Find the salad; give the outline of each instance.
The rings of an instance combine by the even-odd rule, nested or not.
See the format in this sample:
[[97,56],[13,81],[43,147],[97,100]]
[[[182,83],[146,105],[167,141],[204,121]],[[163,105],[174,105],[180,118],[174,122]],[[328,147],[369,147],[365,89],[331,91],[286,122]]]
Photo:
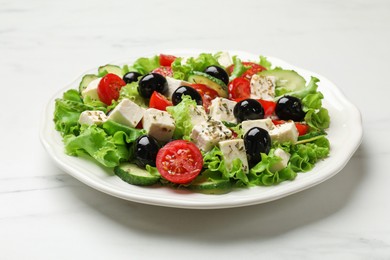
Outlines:
[[118,177],[129,184],[143,186],[156,185],[169,186],[175,189],[184,188],[209,194],[219,194],[228,192],[235,188],[276,185],[284,181],[293,181],[297,173],[311,170],[317,161],[329,156],[330,146],[326,131],[330,123],[329,111],[322,106],[323,94],[317,90],[319,80],[313,76],[308,82],[295,71],[275,66],[264,56],[252,61],[243,60],[226,52],[213,53],[202,53],[193,57],[181,57],[165,54],[139,58],[134,63],[121,66],[109,64],[99,67],[96,74],[86,74],[82,78],[78,89],[69,89],[55,101],[54,121],[56,130],[62,134],[66,154],[73,156],[87,155],[95,162],[115,173]]

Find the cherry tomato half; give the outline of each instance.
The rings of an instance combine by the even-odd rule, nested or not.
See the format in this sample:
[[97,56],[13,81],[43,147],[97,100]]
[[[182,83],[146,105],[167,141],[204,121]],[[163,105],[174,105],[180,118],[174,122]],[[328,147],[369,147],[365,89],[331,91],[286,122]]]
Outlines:
[[176,57],[172,55],[160,54],[159,59],[160,65],[163,66],[169,66],[167,67],[171,66],[172,62],[176,59]]
[[[295,125],[298,131],[299,135],[299,136],[304,135],[308,132],[309,128],[310,127],[306,124],[301,123],[297,122],[295,122]],[[273,120],[271,121],[275,124],[273,125],[279,125],[287,122],[283,120]]]
[[233,100],[240,99],[245,99],[250,97],[250,84],[249,80],[245,79],[246,78],[238,77],[240,78],[236,78],[229,83],[228,86],[229,99],[235,99]]
[[164,111],[166,111],[166,107],[168,106],[172,106],[172,102],[170,101],[164,96],[160,93],[156,91],[154,91],[150,99],[149,103],[149,107],[152,108],[158,109]]
[[202,98],[204,108],[205,108],[206,112],[211,104],[211,101],[215,98],[219,96],[217,92],[206,85],[202,84],[192,84],[191,87],[198,91]]
[[182,140],[176,140],[171,142],[170,142],[160,149],[157,154],[156,161],[156,166],[158,170],[162,177],[173,183],[179,184],[183,184],[188,183],[195,179],[199,174],[203,166],[203,160],[202,155],[200,151],[195,144],[188,141]]
[[161,66],[157,68],[152,71],[153,73],[157,73],[165,77],[169,76],[170,77],[174,76],[173,75],[173,72],[171,67],[167,66]]
[[99,83],[97,90],[98,95],[100,100],[107,105],[111,105],[113,99],[114,100],[118,100],[120,91],[121,88],[126,85],[125,81],[121,78],[115,74],[109,73],[102,78]]
[[266,117],[272,115],[274,113],[276,105],[276,102],[266,100],[258,99],[258,100],[261,104],[264,110],[265,116]]
[[[252,75],[263,70],[267,70],[264,67],[256,63],[252,62],[242,62],[242,65],[249,69],[247,70],[253,69],[255,72],[256,70],[258,71],[252,74]],[[230,66],[226,68],[227,71],[230,76],[234,69],[234,65],[230,65]]]
[[246,78],[250,80],[253,75],[258,73],[264,70],[266,70],[267,69],[260,65],[259,64],[253,63],[250,68],[241,75],[241,77],[242,77]]
[[309,126],[306,124],[299,123],[295,123],[297,129],[299,133],[299,136],[304,135],[308,132]]

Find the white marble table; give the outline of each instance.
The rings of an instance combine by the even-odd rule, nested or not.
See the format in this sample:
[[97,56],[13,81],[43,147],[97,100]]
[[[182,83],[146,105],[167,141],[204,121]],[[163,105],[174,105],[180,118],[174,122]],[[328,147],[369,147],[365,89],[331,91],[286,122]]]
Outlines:
[[[0,7],[0,86],[1,90],[0,137],[0,259],[7,259],[228,259],[390,259],[390,149],[389,84],[390,2],[385,0],[325,1],[259,1],[255,0],[241,1],[104,1],[18,1],[2,0]],[[43,149],[38,137],[40,117],[47,102],[53,94],[88,69],[136,53],[150,50],[184,48],[238,49],[279,57],[295,65],[318,72],[336,83],[350,100],[360,109],[364,121],[364,139],[359,149],[343,170],[333,178],[313,188],[276,201],[260,205],[233,209],[215,210],[187,210],[144,205],[126,201],[98,192],[73,178],[58,168]]]

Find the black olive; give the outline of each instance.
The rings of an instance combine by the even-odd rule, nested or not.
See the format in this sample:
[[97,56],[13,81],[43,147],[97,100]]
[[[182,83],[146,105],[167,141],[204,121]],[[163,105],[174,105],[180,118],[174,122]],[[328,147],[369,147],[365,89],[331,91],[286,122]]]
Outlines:
[[183,95],[187,95],[191,97],[191,99],[195,100],[198,106],[203,104],[202,98],[198,91],[191,87],[187,86],[181,86],[175,90],[171,98],[173,105],[177,105],[178,104],[182,101],[182,97]]
[[304,117],[305,117],[305,113],[302,108],[302,104],[300,99],[295,97],[286,95],[282,97],[278,100],[275,108],[275,112],[279,119],[284,120],[303,121]]
[[150,98],[153,92],[156,91],[163,94],[168,90],[168,85],[166,80],[165,77],[159,74],[155,73],[149,73],[142,77],[139,82],[138,91],[141,96],[146,98]]
[[147,135],[143,135],[139,137],[138,137],[136,141],[135,150],[136,164],[140,167],[144,168],[148,164],[152,166],[156,166],[156,157],[159,149],[159,145],[157,141],[152,137]]
[[264,117],[264,110],[261,104],[257,100],[253,99],[246,99],[237,103],[234,108],[233,113],[238,123],[247,120],[263,119]]
[[213,66],[209,66],[203,71],[206,73],[213,77],[214,77],[221,80],[222,81],[227,85],[229,82],[229,77],[227,73],[223,68],[217,66],[211,65]]
[[248,160],[249,167],[251,168],[261,161],[261,153],[263,153],[268,154],[271,148],[271,139],[269,133],[264,129],[257,127],[253,127],[245,134],[244,139],[244,143]]
[[123,80],[128,84],[133,82],[137,82],[139,77],[143,75],[137,72],[129,72],[127,73],[123,76]]

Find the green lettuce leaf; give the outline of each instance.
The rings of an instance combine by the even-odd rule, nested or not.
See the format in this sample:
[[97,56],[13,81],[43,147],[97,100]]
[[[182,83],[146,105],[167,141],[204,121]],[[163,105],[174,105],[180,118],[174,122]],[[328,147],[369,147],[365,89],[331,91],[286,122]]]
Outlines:
[[246,174],[243,169],[241,160],[237,158],[233,160],[232,165],[230,170],[226,167],[225,162],[223,158],[223,154],[218,147],[214,147],[213,149],[205,153],[203,158],[204,162],[203,168],[206,168],[212,172],[219,172],[222,179],[231,179],[235,180],[237,186],[245,186],[249,184],[249,180]]
[[233,60],[234,68],[232,73],[229,79],[231,81],[236,78],[241,76],[247,69],[242,63],[240,59],[236,56],[233,56],[232,58]]
[[323,108],[321,108],[318,110],[310,109],[307,111],[304,119],[309,126],[310,126],[312,130],[323,129],[327,129],[330,125],[330,117],[327,109]]
[[322,106],[322,100],[324,97],[322,93],[320,92],[316,92],[318,93],[310,94],[307,95],[302,99],[302,103],[305,109],[320,109]]
[[146,133],[147,132],[143,129],[138,129],[132,128],[122,124],[115,122],[111,120],[107,120],[107,121],[103,123],[102,127],[108,135],[112,136],[115,141],[115,143],[122,144],[130,144],[134,142],[138,137]]
[[305,172],[309,171],[313,168],[315,163],[319,160],[324,158],[328,156],[330,150],[330,146],[329,141],[326,137],[322,137],[317,139],[312,142],[303,144],[298,144],[291,147],[291,156],[289,161],[289,165],[292,170],[299,172]]
[[85,96],[83,100],[83,102],[84,104],[93,108],[92,110],[98,110],[102,111],[106,113],[107,111],[107,105],[99,100],[95,100],[93,99],[89,96]]
[[269,62],[265,56],[260,55],[259,60],[260,58],[259,65],[260,65],[264,67],[268,70],[270,70],[272,65],[271,62]]
[[80,134],[76,136],[71,134],[64,137],[65,150],[67,154],[77,156],[85,154],[89,155],[102,165],[108,167],[113,167],[118,166],[120,162],[128,160],[129,156],[129,150],[127,146],[124,142],[118,142],[119,139],[115,139],[114,137],[108,135],[104,130],[100,128],[95,125],[82,125],[80,130]]
[[128,84],[121,88],[120,92],[119,101],[125,98],[126,98],[132,101],[138,105],[142,107],[148,107],[148,105],[147,100],[139,95],[138,88],[138,82],[133,82],[129,84]]
[[297,173],[289,166],[279,171],[271,171],[272,167],[279,162],[281,158],[273,154],[274,150],[272,148],[268,155],[261,153],[262,160],[250,170],[249,177],[250,183],[253,185],[268,186],[275,185],[287,180],[292,180],[296,177]]
[[188,96],[183,96],[182,101],[178,104],[175,106],[171,106],[167,107],[167,112],[171,114],[175,122],[175,129],[173,134],[173,138],[178,139],[182,138],[183,139],[188,140],[190,139],[190,135],[193,128],[193,126],[191,120],[191,114],[192,108],[196,106],[196,102],[193,100]]
[[131,66],[129,65],[124,66],[123,71],[126,73],[130,71],[134,71],[138,72],[143,75],[148,73],[157,68],[160,67],[159,56],[157,55],[154,56],[149,58],[146,57],[142,57],[136,60]]
[[105,123],[103,123],[102,127],[108,135],[112,136],[112,139],[115,144],[120,145],[127,145],[129,148],[129,153],[128,157],[130,161],[134,156],[135,152],[135,146],[134,146],[136,139],[142,135],[146,134],[146,131],[142,129],[137,129],[126,126],[118,123],[111,120],[107,120]]
[[311,77],[310,81],[305,88],[295,91],[287,93],[289,95],[294,96],[301,99],[304,111],[306,112],[305,121],[310,127],[310,131],[316,131],[328,128],[330,124],[330,117],[327,109],[322,107],[322,100],[324,97],[321,92],[317,91],[319,79],[315,77]]
[[220,65],[217,60],[217,59],[214,55],[207,53],[202,53],[197,57],[192,57],[188,58],[184,64],[182,64],[183,59],[181,58],[177,58],[171,65],[171,66],[173,73],[173,77],[177,79],[183,80],[187,80],[190,73],[190,72],[195,71],[204,71],[205,68],[209,66],[214,65],[220,66]]
[[294,96],[298,98],[302,99],[308,95],[311,94],[316,94],[317,92],[318,84],[316,84],[320,81],[319,79],[315,77],[311,77],[311,79],[305,88],[298,90],[290,92],[288,92],[288,95]]
[[55,124],[55,129],[60,132],[63,136],[69,134],[76,134],[79,132],[80,126],[78,122],[81,113],[86,110],[93,110],[93,107],[84,104],[82,100],[78,91],[73,89],[72,89],[65,92],[62,99],[56,99],[55,102],[54,120]]

